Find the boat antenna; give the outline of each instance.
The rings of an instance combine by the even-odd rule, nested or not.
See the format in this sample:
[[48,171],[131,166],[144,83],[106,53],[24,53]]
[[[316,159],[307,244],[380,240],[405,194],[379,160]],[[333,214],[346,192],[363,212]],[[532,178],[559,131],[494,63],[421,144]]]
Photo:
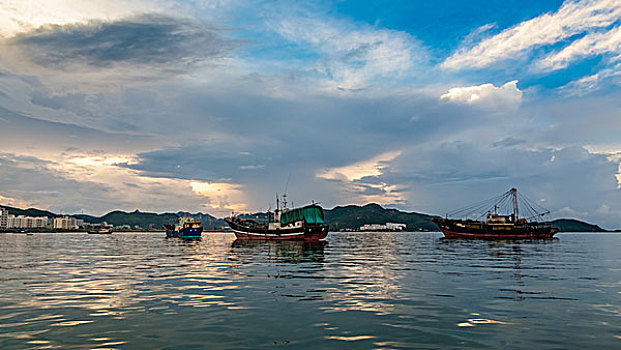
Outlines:
[[284,193],[282,197],[283,197],[283,209],[286,209],[287,205],[287,194],[288,186],[290,181],[291,175],[291,173],[289,173],[288,176],[286,183],[285,190],[284,188]]
[[286,183],[285,190],[284,189],[284,194],[286,195],[288,187],[289,181],[290,181],[291,173],[289,173],[288,176]]

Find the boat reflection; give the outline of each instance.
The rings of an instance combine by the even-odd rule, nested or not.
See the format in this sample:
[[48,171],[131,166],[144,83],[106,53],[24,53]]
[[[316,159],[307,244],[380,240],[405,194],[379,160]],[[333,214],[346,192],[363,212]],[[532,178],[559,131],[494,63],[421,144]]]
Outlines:
[[324,254],[324,249],[328,246],[328,242],[324,241],[283,241],[237,239],[231,243],[231,252],[237,254],[250,254],[254,255],[259,254],[266,256],[268,261],[273,261],[293,263],[310,262],[323,262],[325,257]]

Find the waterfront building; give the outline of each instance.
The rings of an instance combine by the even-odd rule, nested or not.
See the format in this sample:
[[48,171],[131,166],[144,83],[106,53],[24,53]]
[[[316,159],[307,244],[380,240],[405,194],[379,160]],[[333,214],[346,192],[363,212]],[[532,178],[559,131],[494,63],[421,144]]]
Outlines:
[[69,217],[65,216],[66,217],[60,217],[54,218],[53,223],[53,228],[56,229],[76,229],[82,226],[84,226],[84,220],[73,217]]
[[84,221],[83,219],[79,219],[74,217],[70,217],[70,226],[73,228],[79,228],[83,226],[84,226]]
[[366,224],[360,227],[360,231],[372,231],[385,230],[387,229],[386,225],[376,224]]
[[6,208],[2,207],[0,207],[0,229],[7,229],[8,227],[8,211]]
[[36,217],[21,215],[17,215],[17,216],[9,214],[7,217],[7,221],[6,228],[10,229],[13,228],[46,228],[48,225],[48,217],[44,216]]
[[362,231],[402,231],[406,229],[406,224],[400,223],[391,223],[387,223],[382,225],[383,224],[366,224],[362,226],[360,226],[359,230]]
[[400,223],[392,223],[388,222],[386,223],[386,227],[388,230],[401,231],[402,231],[406,229],[406,224]]

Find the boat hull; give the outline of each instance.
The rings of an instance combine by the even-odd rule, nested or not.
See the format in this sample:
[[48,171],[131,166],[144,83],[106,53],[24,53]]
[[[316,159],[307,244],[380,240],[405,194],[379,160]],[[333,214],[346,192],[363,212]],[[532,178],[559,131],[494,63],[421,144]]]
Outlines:
[[509,232],[500,234],[500,233],[467,232],[458,232],[445,229],[441,229],[442,233],[443,233],[445,238],[460,238],[483,239],[547,239],[552,238],[557,232],[525,232],[511,233]]
[[310,241],[316,241],[324,239],[327,237],[329,229],[328,225],[306,226],[297,228],[283,229],[267,229],[253,228],[240,225],[230,220],[226,220],[233,231],[237,238],[242,239],[271,240],[287,240]]
[[439,227],[446,238],[492,239],[547,239],[552,238],[558,232],[557,228],[553,227],[548,223],[544,223],[515,225],[508,228],[505,224],[500,226],[490,225],[480,222],[466,221],[446,219],[436,219],[434,221]]
[[88,234],[111,234],[114,232],[111,230],[102,230],[98,231],[87,231]]

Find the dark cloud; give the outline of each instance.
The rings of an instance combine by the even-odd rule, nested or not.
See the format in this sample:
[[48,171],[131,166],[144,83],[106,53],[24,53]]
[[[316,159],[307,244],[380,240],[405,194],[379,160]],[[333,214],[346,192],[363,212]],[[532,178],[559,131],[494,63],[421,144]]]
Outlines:
[[111,152],[128,153],[128,150],[134,150],[141,147],[149,147],[149,145],[161,144],[161,142],[153,140],[149,137],[134,135],[130,137],[126,134],[106,132],[87,127],[78,126],[70,123],[64,123],[42,120],[11,111],[0,106],[0,148],[4,150],[21,151],[26,150],[44,152],[63,152],[76,153],[73,151],[86,152],[94,152],[104,150]]
[[[573,146],[560,149],[539,149],[488,147],[471,142],[445,143],[437,148],[421,150],[410,149],[396,159],[380,178],[387,183],[409,184],[412,191],[410,195],[411,205],[420,210],[441,214],[493,196],[502,193],[512,187],[516,187],[528,197],[551,210],[553,217],[561,217],[572,216],[597,222],[612,228],[619,223],[609,213],[601,213],[606,208],[619,208],[621,204],[621,196],[615,176],[618,164],[610,160],[604,155],[590,153],[582,147]],[[614,209],[620,216],[621,211]]]
[[185,69],[185,67],[224,55],[232,49],[232,42],[222,38],[220,30],[202,23],[179,18],[151,15],[143,16],[111,22],[98,22],[92,21],[86,24],[58,26],[46,26],[18,36],[10,40],[9,44],[23,49],[29,59],[39,65],[51,68],[65,68],[73,64],[84,64],[96,67],[106,67],[119,63],[159,65],[167,65],[172,70]]
[[89,201],[100,205],[113,207],[118,204],[110,194],[115,192],[113,188],[99,183],[69,179],[63,176],[62,172],[46,166],[51,162],[32,157],[26,157],[2,152],[0,156],[0,177],[2,181],[2,187],[0,195],[20,199],[46,209],[67,212],[75,212],[89,205]]
[[522,139],[517,139],[513,137],[509,137],[502,140],[493,143],[494,148],[495,147],[510,147],[526,143],[526,141]]

